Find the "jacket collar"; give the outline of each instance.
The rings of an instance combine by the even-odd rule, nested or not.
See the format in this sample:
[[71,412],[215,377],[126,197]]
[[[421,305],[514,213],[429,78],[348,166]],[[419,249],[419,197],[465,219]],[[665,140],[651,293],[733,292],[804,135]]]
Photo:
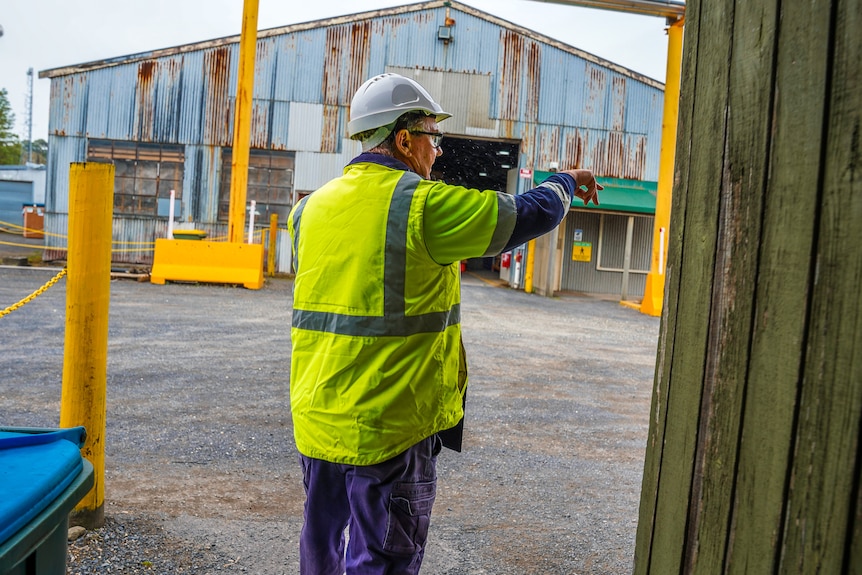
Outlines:
[[384,166],[390,168],[403,171],[411,171],[411,169],[404,163],[397,159],[387,155],[369,152],[364,152],[349,162],[347,166],[360,163],[372,163]]

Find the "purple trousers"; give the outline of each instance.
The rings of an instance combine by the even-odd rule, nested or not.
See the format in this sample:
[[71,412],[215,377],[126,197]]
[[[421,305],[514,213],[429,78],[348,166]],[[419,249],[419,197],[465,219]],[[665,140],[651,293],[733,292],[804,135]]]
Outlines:
[[[305,575],[350,575],[417,574],[422,563],[432,507],[436,496],[436,460],[441,447],[440,439],[435,435],[420,442],[394,458],[379,464],[363,466],[332,463],[300,455],[306,494],[304,521],[300,541],[300,574]],[[348,525],[348,540],[345,553],[345,529]]]

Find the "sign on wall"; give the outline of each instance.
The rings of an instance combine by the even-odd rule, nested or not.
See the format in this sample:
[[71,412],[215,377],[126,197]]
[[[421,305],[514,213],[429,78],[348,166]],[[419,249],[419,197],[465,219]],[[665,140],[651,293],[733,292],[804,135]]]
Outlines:
[[572,260],[587,262],[591,261],[592,247],[591,242],[574,241],[572,249]]

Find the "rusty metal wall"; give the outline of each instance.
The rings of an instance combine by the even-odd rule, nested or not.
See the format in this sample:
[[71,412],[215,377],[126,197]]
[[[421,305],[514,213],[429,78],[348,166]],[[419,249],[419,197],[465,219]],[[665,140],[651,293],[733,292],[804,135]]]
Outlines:
[[[586,166],[602,176],[656,181],[657,177],[663,96],[661,84],[598,58],[456,2],[435,1],[259,32],[250,142],[253,148],[296,151],[296,189],[307,192],[336,175],[359,148],[347,139],[349,104],[354,92],[367,77],[389,70],[417,78],[455,116],[443,125],[444,130],[461,136],[520,141],[519,167],[545,169],[555,160],[563,167]],[[48,212],[67,212],[68,162],[85,160],[87,137],[185,144],[183,216],[205,224],[216,222],[221,148],[231,147],[238,58],[238,36],[43,72],[39,76],[51,78],[49,137]],[[444,24],[448,12],[454,21],[452,42],[438,40],[438,27]]]

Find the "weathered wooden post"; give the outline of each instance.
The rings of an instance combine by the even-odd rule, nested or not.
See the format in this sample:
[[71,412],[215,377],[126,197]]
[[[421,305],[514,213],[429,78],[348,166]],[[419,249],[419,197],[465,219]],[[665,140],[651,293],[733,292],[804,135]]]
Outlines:
[[689,0],[686,4],[686,24],[676,168],[664,306],[636,546],[635,574],[663,575],[682,573],[862,573],[862,449],[862,87],[862,0],[782,2],[778,0]]

